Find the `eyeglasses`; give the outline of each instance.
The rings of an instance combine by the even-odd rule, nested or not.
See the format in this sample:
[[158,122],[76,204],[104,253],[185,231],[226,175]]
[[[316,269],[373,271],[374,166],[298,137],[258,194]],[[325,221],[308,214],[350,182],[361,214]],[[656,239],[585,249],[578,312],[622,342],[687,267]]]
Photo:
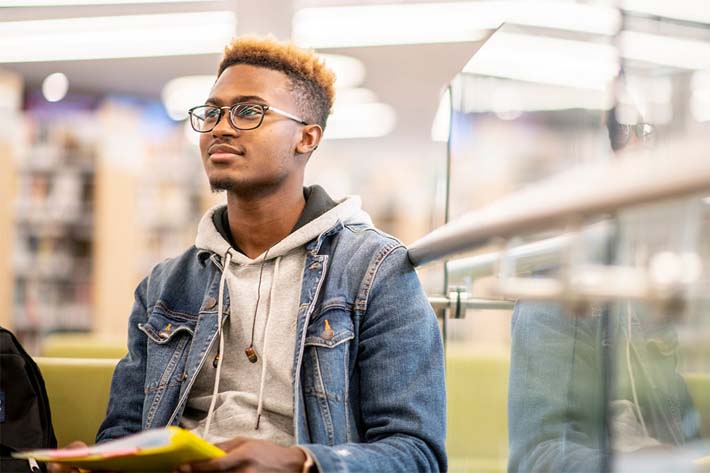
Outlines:
[[641,143],[651,143],[655,135],[655,126],[649,123],[623,124],[617,123],[611,131],[610,137],[612,141],[613,149],[620,149],[627,145],[631,139],[631,137],[635,135],[637,141]]
[[268,105],[253,103],[237,103],[231,106],[220,107],[209,105],[203,105],[192,108],[188,110],[191,125],[194,130],[200,133],[207,133],[213,130],[217,125],[221,119],[225,110],[229,110],[229,116],[231,125],[238,130],[250,130],[258,128],[262,123],[266,112],[270,111],[278,114],[307,126],[307,122],[289,113]]

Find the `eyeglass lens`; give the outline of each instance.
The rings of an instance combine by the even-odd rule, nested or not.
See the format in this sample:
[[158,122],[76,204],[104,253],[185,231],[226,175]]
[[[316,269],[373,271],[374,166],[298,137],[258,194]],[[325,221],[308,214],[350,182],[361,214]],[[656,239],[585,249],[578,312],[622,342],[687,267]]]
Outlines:
[[[265,111],[263,106],[258,104],[239,103],[230,108],[229,117],[231,122],[234,127],[241,130],[248,130],[256,128],[261,124]],[[216,126],[222,115],[225,110],[212,106],[203,106],[192,109],[191,118],[191,124],[194,129],[199,132],[209,132]]]

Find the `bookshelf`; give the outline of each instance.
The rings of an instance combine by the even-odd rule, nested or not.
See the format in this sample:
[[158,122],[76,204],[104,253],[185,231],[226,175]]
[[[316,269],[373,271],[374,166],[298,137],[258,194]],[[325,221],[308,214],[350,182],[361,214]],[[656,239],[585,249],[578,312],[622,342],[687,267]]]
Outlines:
[[89,331],[91,327],[91,290],[92,278],[94,181],[96,149],[90,117],[85,114],[71,114],[61,117],[30,113],[25,119],[27,145],[19,152],[15,172],[17,185],[12,213],[14,236],[11,254],[14,292],[12,307],[12,325],[17,336],[32,351],[45,334],[60,331]]

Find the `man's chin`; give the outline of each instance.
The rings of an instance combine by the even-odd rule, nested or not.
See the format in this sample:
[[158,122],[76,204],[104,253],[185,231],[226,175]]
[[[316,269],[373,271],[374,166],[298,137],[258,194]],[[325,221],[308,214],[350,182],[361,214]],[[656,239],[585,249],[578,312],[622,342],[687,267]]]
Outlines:
[[216,179],[214,180],[210,180],[210,185],[213,193],[218,193],[224,191],[234,191],[238,189],[238,184],[234,181],[230,179]]

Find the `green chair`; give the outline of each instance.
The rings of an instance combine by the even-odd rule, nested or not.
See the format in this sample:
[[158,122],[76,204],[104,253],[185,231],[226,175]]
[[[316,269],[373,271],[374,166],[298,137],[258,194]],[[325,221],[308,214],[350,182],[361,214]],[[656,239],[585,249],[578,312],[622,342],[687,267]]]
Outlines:
[[82,358],[106,358],[113,359],[122,358],[127,352],[126,340],[102,338],[92,334],[82,333],[56,333],[48,336],[43,340],[41,354],[45,357]]
[[38,357],[34,359],[38,365],[44,378],[50,404],[53,425],[59,446],[65,446],[72,441],[80,440],[90,445],[94,444],[97,431],[106,414],[112,375],[118,359],[57,358]]
[[701,431],[703,438],[710,438],[710,373],[686,373],[684,377],[695,406],[701,416]]
[[448,419],[447,448],[449,459],[449,468],[452,473],[504,473],[507,468],[508,447],[507,412],[509,365],[509,353],[501,348],[484,349],[454,348],[450,346],[447,350],[447,385]]

